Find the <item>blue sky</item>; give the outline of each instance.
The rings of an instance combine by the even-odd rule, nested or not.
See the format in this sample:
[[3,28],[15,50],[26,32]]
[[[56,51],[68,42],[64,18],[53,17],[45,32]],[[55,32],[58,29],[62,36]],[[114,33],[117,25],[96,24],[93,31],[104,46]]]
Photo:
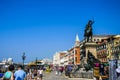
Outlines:
[[16,62],[22,62],[22,61],[21,57],[23,52],[25,52],[27,57],[26,58],[25,62],[33,61],[37,58],[39,59],[48,58],[52,58],[53,54],[57,51],[62,51],[67,50],[72,47],[75,41],[75,35],[78,34],[81,41],[83,38],[84,30],[85,26],[89,20],[94,18],[95,22],[93,25],[93,33],[96,34],[120,34],[120,30],[119,32],[120,26],[120,0],[0,0],[0,56],[1,54],[0,59],[1,60],[4,58],[12,57],[15,63]]

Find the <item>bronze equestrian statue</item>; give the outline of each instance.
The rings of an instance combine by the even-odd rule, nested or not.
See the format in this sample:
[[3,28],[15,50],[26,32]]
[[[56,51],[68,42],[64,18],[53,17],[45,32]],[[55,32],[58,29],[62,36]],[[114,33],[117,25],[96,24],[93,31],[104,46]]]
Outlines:
[[87,25],[86,26],[84,33],[85,41],[87,42],[91,41],[92,43],[92,34],[93,36],[92,27],[93,22],[94,24],[94,20],[92,21],[93,20],[89,20]]

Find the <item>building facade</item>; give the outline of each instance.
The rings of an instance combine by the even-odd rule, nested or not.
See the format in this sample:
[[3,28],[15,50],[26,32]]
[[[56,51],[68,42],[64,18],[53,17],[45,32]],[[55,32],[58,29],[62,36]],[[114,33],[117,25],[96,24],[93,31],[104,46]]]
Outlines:
[[107,49],[107,40],[104,39],[103,42],[98,42],[97,45],[96,49],[97,55],[97,59],[99,59],[99,61],[103,62],[107,62],[108,61],[107,56],[108,56],[107,51],[108,47]]
[[109,60],[120,59],[119,57],[120,55],[119,56],[120,52],[120,36],[118,35],[112,35],[107,38],[105,39],[102,39],[102,41],[97,43],[96,51],[97,53],[97,57],[100,61],[104,63],[104,62],[108,62]]
[[64,61],[65,61],[63,57],[66,55],[67,51],[63,51],[59,52],[56,52],[53,57],[53,65],[57,65],[62,66],[64,65]]
[[76,35],[76,38],[74,48],[74,65],[80,65],[80,56],[81,58],[80,53],[80,41],[78,35]]

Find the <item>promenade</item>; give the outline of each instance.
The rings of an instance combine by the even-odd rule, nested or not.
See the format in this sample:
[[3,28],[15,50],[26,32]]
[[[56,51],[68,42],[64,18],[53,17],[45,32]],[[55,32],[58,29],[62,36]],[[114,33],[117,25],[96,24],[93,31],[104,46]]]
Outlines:
[[43,80],[92,80],[94,79],[90,79],[80,78],[69,78],[65,76],[63,75],[65,74],[60,75],[56,75],[55,72],[50,72],[52,73],[44,73]]
[[[65,76],[63,75],[65,74],[60,75],[56,75],[55,72],[52,72],[48,73],[44,72],[43,79],[44,80],[94,80],[92,79],[79,78],[69,78]],[[2,80],[1,78],[0,80]],[[33,78],[32,80],[34,80]],[[39,80],[38,78],[37,80]]]
[[92,80],[94,79],[90,79],[82,78],[69,78],[69,80]]

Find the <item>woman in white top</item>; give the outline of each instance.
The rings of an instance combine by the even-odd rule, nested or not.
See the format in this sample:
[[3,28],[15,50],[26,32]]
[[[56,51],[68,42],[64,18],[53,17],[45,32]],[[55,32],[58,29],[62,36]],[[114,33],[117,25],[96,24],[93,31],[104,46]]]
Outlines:
[[38,72],[40,80],[42,80],[43,74],[43,68],[41,67],[39,71],[38,69]]

